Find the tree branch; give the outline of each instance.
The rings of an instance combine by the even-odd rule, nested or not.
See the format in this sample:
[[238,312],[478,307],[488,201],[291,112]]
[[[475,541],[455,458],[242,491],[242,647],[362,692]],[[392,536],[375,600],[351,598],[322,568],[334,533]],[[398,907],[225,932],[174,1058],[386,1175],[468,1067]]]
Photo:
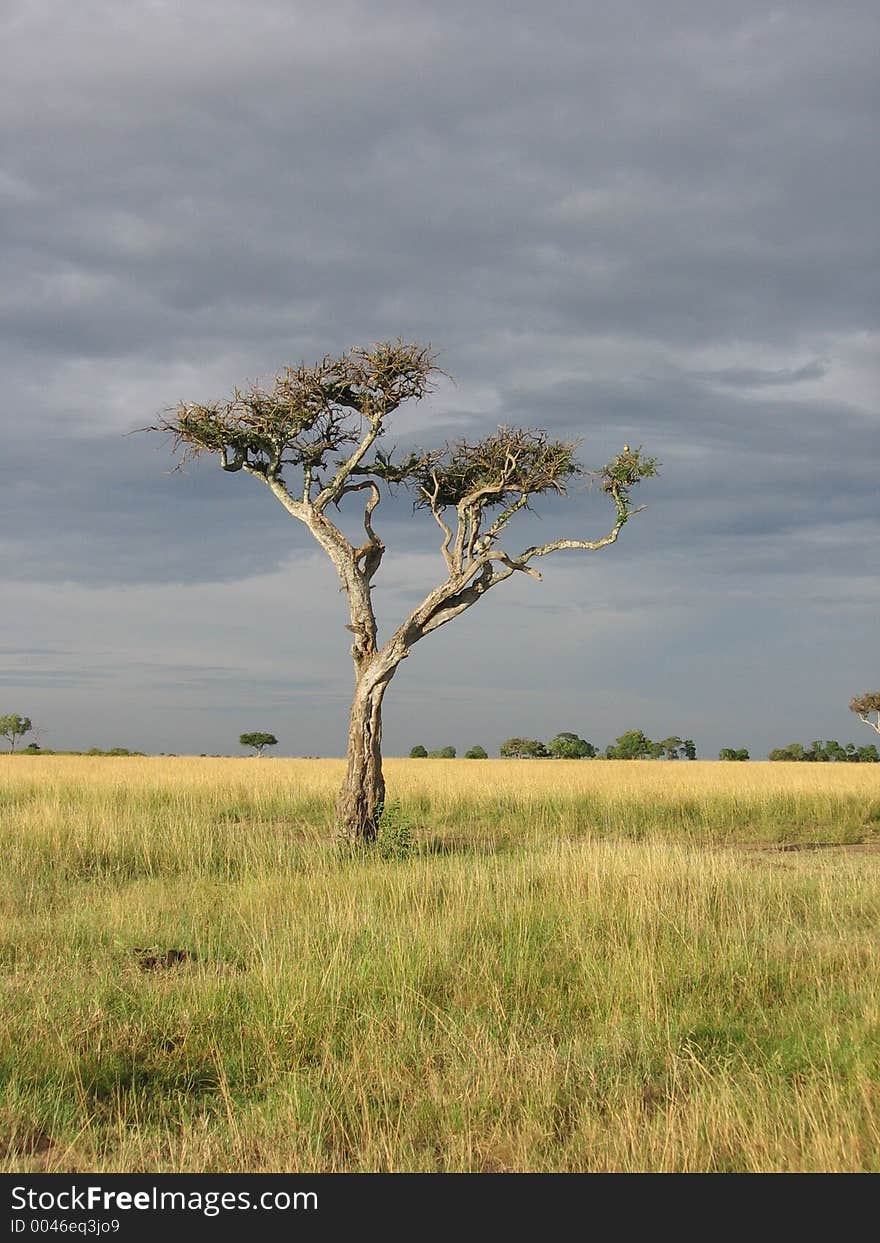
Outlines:
[[419,489],[427,499],[434,519],[444,535],[444,539],[441,550],[449,573],[453,574],[457,568],[453,558],[449,551],[449,546],[453,538],[451,529],[442,516],[442,511],[437,502],[440,489],[440,483],[435,471],[432,475],[434,486],[430,492],[423,486]]
[[244,463],[244,469],[262,480],[290,514],[311,528],[310,517],[310,506],[302,501],[297,500],[289,491],[283,479],[279,475],[267,476],[261,472],[255,471],[248,465]]
[[421,633],[419,637],[423,637],[451,621],[476,603],[489,589],[510,576],[516,567],[508,563],[503,571],[496,571],[490,561],[482,562],[482,567],[479,574],[469,585],[454,591],[431,613],[420,629]]
[[346,494],[368,489],[372,492],[365,506],[363,523],[367,539],[366,543],[353,550],[355,565],[363,560],[363,572],[369,582],[378,569],[385,551],[385,546],[372,527],[372,515],[382,499],[378,486],[373,479],[354,484],[346,484],[341,493],[340,501]]
[[316,512],[321,513],[329,503],[334,502],[342,495],[346,481],[361,462],[363,458],[382,431],[382,417],[396,408],[397,403],[393,403],[379,415],[369,416],[369,429],[348,459],[341,463],[331,482],[320,491],[313,503]]
[[534,558],[544,556],[557,551],[576,549],[587,550],[597,550],[614,543],[631,515],[640,512],[646,507],[641,506],[634,509],[630,508],[626,490],[620,485],[613,481],[606,488],[614,498],[617,511],[617,521],[609,533],[596,540],[578,540],[562,539],[538,546],[533,546],[527,549],[516,558],[516,562],[524,564]]
[[507,524],[510,519],[520,510],[529,504],[529,494],[523,493],[516,502],[506,508],[491,525],[486,533],[486,537],[491,541]]

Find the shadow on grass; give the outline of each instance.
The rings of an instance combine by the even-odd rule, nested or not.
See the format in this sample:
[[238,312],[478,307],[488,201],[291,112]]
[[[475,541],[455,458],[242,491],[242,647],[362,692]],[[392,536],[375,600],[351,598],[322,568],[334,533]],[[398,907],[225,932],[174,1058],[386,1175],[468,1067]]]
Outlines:
[[417,854],[432,856],[490,856],[510,853],[515,845],[507,835],[494,839],[471,839],[461,836],[446,836],[434,835],[418,842]]
[[157,1048],[154,1053],[127,1058],[118,1055],[88,1060],[80,1065],[78,1076],[86,1108],[99,1114],[132,1115],[144,1120],[155,1120],[166,1116],[172,1103],[185,1101],[203,1106],[216,1099],[219,1105],[228,1086],[214,1061],[181,1060],[172,1050]]

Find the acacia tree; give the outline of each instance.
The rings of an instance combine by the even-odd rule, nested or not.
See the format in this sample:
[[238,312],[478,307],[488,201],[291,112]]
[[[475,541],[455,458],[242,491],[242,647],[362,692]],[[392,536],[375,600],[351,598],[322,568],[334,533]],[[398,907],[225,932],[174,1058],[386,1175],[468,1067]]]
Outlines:
[[275,746],[278,742],[277,738],[271,733],[260,731],[244,732],[239,738],[240,745],[255,748],[258,757],[262,757],[265,746]]
[[[850,704],[850,710],[857,714],[861,721],[880,734],[880,691],[866,693],[860,696],[854,697]],[[874,719],[871,719],[871,714],[874,714]]]
[[[656,461],[628,448],[592,475],[614,504],[615,518],[608,532],[594,540],[561,538],[515,551],[502,546],[510,521],[541,494],[565,495],[569,482],[587,473],[575,459],[576,442],[552,439],[545,430],[503,427],[474,444],[463,439],[436,449],[414,451],[396,458],[377,441],[388,431],[392,414],[405,402],[426,397],[439,370],[430,348],[398,340],[282,370],[267,388],[257,383],[213,404],[181,403],[149,430],[170,432],[181,461],[210,452],[226,472],[245,471],[267,487],[290,515],[305,525],[332,562],[348,599],[355,681],[348,736],[348,770],[336,805],[338,832],[355,841],[373,841],[385,796],[381,750],[381,708],[387,686],[416,643],[465,612],[492,589],[518,572],[540,580],[534,561],[563,550],[597,550],[614,543],[633,512],[629,493],[641,479],[656,474]],[[439,528],[443,578],[383,642],[379,638],[372,600],[373,583],[386,549],[372,522],[385,487],[405,486],[414,497],[414,509],[426,511]],[[362,500],[364,538],[358,544],[348,539],[330,513],[355,496]]]

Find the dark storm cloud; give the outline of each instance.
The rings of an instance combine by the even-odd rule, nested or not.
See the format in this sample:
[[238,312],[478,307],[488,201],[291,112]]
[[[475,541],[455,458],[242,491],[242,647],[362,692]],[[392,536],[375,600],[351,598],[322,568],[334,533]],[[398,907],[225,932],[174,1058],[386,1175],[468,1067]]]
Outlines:
[[[230,339],[288,346],[292,335],[323,343],[417,319],[451,349],[470,339],[484,314],[483,331],[614,331],[691,342],[735,333],[791,341],[803,330],[849,326],[876,312],[867,254],[876,254],[873,53],[876,25],[868,9],[850,9],[848,21],[817,7],[775,18],[759,6],[671,15],[650,4],[603,14],[483,5],[476,10],[372,6],[369,22],[359,6],[189,6],[180,14],[162,6],[86,4],[44,26],[24,9],[10,32],[27,54],[12,59],[7,87],[9,233],[20,279],[7,288],[5,327],[11,338],[31,348],[104,356],[188,348],[215,351]],[[30,86],[36,60],[43,88],[36,108]]]
[[[185,592],[209,584],[213,610],[243,607],[242,579],[281,609],[285,595],[270,576],[307,554],[306,537],[253,482],[197,464],[180,477],[156,437],[122,435],[180,399],[211,399],[284,363],[395,334],[432,340],[458,382],[401,419],[397,443],[427,443],[521,421],[584,439],[583,458],[596,466],[630,440],[660,457],[664,474],[644,490],[649,505],[598,569],[549,568],[540,603],[519,584],[510,593],[527,626],[540,615],[553,651],[575,607],[604,641],[607,666],[624,616],[654,667],[659,702],[676,695],[662,676],[666,638],[645,620],[650,593],[687,613],[693,663],[733,630],[771,648],[780,631],[797,632],[808,662],[828,653],[822,614],[836,599],[848,618],[846,678],[871,681],[877,545],[877,81],[878,12],[872,3],[726,4],[332,3],[84,3],[66,7],[30,1],[5,6],[0,193],[4,238],[0,349],[5,383],[0,550],[6,580],[29,585],[15,619],[36,645],[1,675],[11,687],[68,687],[111,675],[148,700],[143,746],[157,746],[162,687],[201,696],[212,680],[250,702],[275,700],[272,676],[216,645],[196,659],[184,634],[167,671],[136,659],[128,599],[145,583],[144,608],[179,614],[201,634],[211,621]],[[438,711],[451,727],[465,712],[489,729],[508,716],[504,670],[519,632],[487,649],[478,626],[462,623],[461,642],[445,631],[418,659],[422,685],[450,686],[447,664],[479,653],[487,680]],[[383,533],[405,570],[382,569],[387,621],[430,581],[432,537],[399,497],[383,505]],[[328,711],[291,656],[282,683],[309,696],[323,752],[341,743],[331,647],[321,673]],[[587,491],[525,523],[522,534],[603,529],[602,497]],[[90,607],[75,585],[87,586],[122,635],[107,658],[94,651]],[[73,613],[53,628],[30,620],[58,584]],[[70,646],[70,665],[52,664],[39,651],[62,633]],[[565,699],[559,687],[526,699],[535,715]],[[316,644],[327,619],[320,610],[297,625]],[[628,689],[633,712],[650,712],[645,681]],[[595,582],[616,598],[610,614],[596,613]],[[585,658],[579,678],[591,685],[602,673]],[[713,611],[720,591],[728,596],[729,616]]]

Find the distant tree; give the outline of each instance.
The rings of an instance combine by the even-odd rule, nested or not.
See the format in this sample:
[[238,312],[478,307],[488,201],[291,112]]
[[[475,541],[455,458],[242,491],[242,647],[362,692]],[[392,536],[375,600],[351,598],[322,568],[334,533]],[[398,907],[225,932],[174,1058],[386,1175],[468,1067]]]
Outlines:
[[745,761],[749,760],[749,753],[746,748],[736,749],[726,747],[721,750],[719,754],[719,759],[727,761]]
[[17,714],[0,716],[0,736],[5,737],[10,743],[10,752],[14,751],[17,739],[32,731],[32,724],[30,719]]
[[545,745],[539,740],[514,737],[501,744],[499,753],[502,757],[515,758],[545,758],[549,754]]
[[850,703],[850,710],[858,715],[860,720],[880,734],[880,690],[854,697]]
[[273,734],[259,731],[244,733],[239,738],[240,745],[255,748],[258,757],[262,757],[263,749],[267,746],[275,746],[279,742]]
[[768,754],[768,759],[772,761],[797,762],[801,762],[805,760],[806,754],[804,747],[799,743],[793,743],[786,746],[774,749]]
[[669,736],[663,740],[658,744],[662,754],[667,760],[677,760],[682,753],[683,741],[679,736]]
[[37,743],[33,742],[27,745],[23,750],[27,753],[39,753],[42,749]]
[[829,740],[825,743],[824,750],[827,759],[832,762],[845,762],[848,758],[846,750],[837,740]]
[[863,747],[856,747],[853,743],[848,743],[845,748],[841,748],[843,754],[840,758],[847,762],[862,763],[866,762],[871,763],[880,761],[880,754],[875,744],[869,744]]
[[652,744],[642,730],[630,730],[618,737],[615,744],[606,747],[606,757],[612,759],[637,759],[652,758]]
[[690,738],[681,738],[674,732],[668,737],[654,745],[659,748],[661,756],[667,759],[696,759],[696,747]]
[[426,758],[428,755],[427,749],[423,745],[419,744],[411,748],[410,754],[410,758]]
[[478,745],[470,748],[465,754],[465,758],[472,759],[484,759],[488,758],[488,753],[482,746]]
[[[612,545],[638,510],[630,496],[641,481],[657,474],[657,462],[629,445],[598,470],[588,473],[576,458],[577,441],[557,440],[542,429],[503,427],[474,443],[464,439],[397,457],[386,440],[399,407],[428,395],[438,368],[430,348],[397,340],[283,369],[268,386],[252,384],[215,403],[182,402],[150,429],[170,433],[184,460],[208,453],[225,472],[244,472],[266,487],[292,518],[302,523],[333,563],[348,604],[355,684],[349,721],[347,774],[337,802],[337,828],[343,837],[369,842],[377,840],[378,817],[386,799],[381,750],[382,699],[397,670],[419,642],[466,611],[517,572],[540,580],[536,563],[565,550],[597,551]],[[386,488],[408,487],[415,505],[437,525],[442,566],[438,582],[382,643],[379,639],[373,600],[374,579],[387,549],[373,522]],[[563,498],[571,484],[589,474],[614,506],[607,530],[596,538],[556,538],[524,548],[510,542],[512,521],[542,497]],[[351,539],[332,515],[355,499],[362,502],[363,537]]]
[[447,746],[428,753],[429,758],[455,759],[457,753],[455,746]]
[[572,732],[564,731],[556,735],[549,744],[548,750],[551,757],[563,759],[572,759],[593,758],[596,754],[596,748],[591,743]]

